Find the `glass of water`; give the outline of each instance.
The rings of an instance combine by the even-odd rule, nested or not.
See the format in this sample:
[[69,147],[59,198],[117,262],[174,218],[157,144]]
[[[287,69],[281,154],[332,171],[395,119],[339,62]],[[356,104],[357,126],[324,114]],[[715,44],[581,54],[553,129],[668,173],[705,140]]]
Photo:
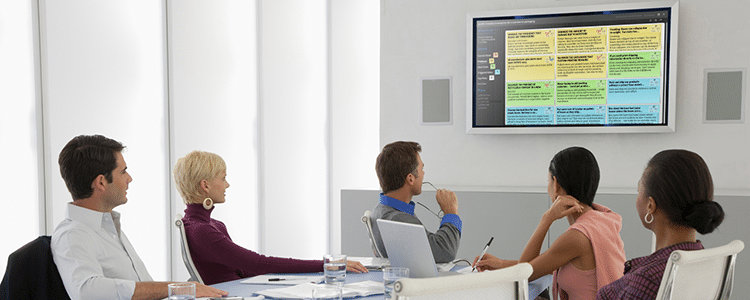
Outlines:
[[168,285],[168,300],[196,300],[196,287],[194,283],[188,282],[182,283],[173,283]]
[[342,300],[342,287],[338,285],[333,285],[323,284],[315,287],[312,291],[312,299],[315,300],[329,299],[332,300]]
[[346,274],[347,256],[340,254],[328,254],[324,256],[324,276],[326,284],[337,285],[343,285],[345,282]]
[[409,269],[401,267],[390,267],[383,269],[383,279],[385,291],[384,296],[385,294],[385,299],[392,299],[393,295],[393,290],[395,282],[399,279],[404,278],[409,278]]

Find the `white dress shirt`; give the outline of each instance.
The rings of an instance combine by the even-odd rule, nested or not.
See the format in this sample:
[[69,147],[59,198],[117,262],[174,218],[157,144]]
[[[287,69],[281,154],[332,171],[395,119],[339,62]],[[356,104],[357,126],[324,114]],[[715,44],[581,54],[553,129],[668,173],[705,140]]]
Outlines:
[[71,299],[131,299],[134,293],[136,281],[153,281],[142,261],[125,235],[120,229],[120,216],[119,212],[104,213],[91,210],[69,203],[67,206],[66,219],[61,222],[55,230],[52,237],[51,246],[54,260],[60,272],[62,280]]

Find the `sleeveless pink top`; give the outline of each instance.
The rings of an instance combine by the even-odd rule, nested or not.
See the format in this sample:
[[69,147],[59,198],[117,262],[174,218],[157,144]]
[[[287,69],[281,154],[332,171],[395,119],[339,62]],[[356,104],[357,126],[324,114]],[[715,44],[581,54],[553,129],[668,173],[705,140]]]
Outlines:
[[[588,271],[579,271],[569,263],[554,272],[552,290],[553,299],[557,300],[558,291],[562,289],[560,282],[565,281],[571,284],[568,290],[569,299],[595,299],[597,290],[623,276],[625,258],[624,245],[619,233],[622,226],[622,219],[620,215],[601,205],[593,204],[593,209],[583,214],[567,229],[581,231],[589,240],[593,249],[596,266],[594,270]],[[578,298],[578,296],[583,297],[585,288],[592,281],[595,285],[593,294],[584,298]],[[564,293],[560,293],[560,299],[564,300]],[[574,279],[567,279],[566,276],[574,276]],[[583,280],[584,275],[591,278]],[[560,271],[567,271],[562,275]],[[572,298],[575,292],[576,297]]]
[[586,270],[580,270],[570,263],[568,263],[557,270],[557,281],[560,297],[563,300],[588,300],[595,299],[598,288],[597,286],[596,269]]

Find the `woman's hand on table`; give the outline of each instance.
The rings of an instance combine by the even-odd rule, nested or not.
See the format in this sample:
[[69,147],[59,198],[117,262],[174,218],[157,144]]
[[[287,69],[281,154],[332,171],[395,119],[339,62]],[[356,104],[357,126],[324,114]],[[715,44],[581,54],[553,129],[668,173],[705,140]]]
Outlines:
[[196,286],[196,297],[224,297],[228,295],[228,292],[214,288],[215,287],[208,286],[197,282],[193,282]]
[[364,265],[357,261],[347,260],[347,272],[362,273],[368,273],[368,271]]

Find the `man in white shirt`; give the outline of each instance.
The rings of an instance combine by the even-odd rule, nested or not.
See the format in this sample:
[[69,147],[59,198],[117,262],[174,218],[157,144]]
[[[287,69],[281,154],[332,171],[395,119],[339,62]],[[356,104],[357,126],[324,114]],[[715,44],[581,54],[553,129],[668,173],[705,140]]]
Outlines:
[[[162,299],[167,297],[167,285],[171,282],[154,282],[120,226],[120,214],[112,209],[127,202],[126,191],[132,179],[127,171],[127,167],[121,153],[124,147],[121,143],[100,135],[87,136],[81,135],[72,139],[61,151],[58,162],[62,176],[74,200],[67,205],[66,219],[61,222],[53,233],[51,245],[54,261],[57,266],[66,289],[71,299]],[[227,296],[226,292],[202,284],[196,283],[196,293],[198,297],[214,297]]]

